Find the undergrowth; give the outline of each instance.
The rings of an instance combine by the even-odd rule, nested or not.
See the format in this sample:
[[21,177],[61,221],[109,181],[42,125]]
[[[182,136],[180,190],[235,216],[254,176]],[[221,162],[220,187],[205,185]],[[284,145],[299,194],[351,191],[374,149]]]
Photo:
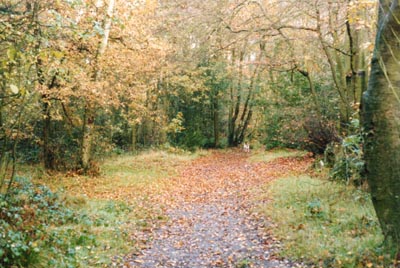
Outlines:
[[135,238],[135,232],[152,228],[155,222],[165,220],[161,210],[149,197],[168,187],[168,177],[175,175],[179,167],[202,154],[177,153],[149,151],[139,155],[122,155],[106,160],[101,167],[102,174],[95,178],[86,177],[73,174],[46,174],[28,167],[24,168],[24,176],[29,176],[29,171],[38,176],[31,179],[17,178],[7,199],[0,195],[0,267],[32,267],[36,268],[53,267],[61,268],[78,267],[105,267],[122,265],[124,255],[138,251],[145,241]]
[[90,201],[83,199],[66,198],[61,194],[56,194],[45,186],[31,183],[28,179],[17,178],[9,198],[0,201],[0,267],[102,267],[109,264],[113,255],[128,252],[134,247],[128,233],[132,228],[133,222],[129,222],[129,215],[132,210],[128,205],[121,202],[107,201]]
[[285,257],[305,262],[312,263],[318,267],[390,267],[390,256],[384,252],[381,246],[383,239],[375,213],[368,193],[359,189],[330,181],[326,181],[305,176],[278,179],[266,186],[266,196],[272,197],[272,201],[260,208],[261,212],[274,223],[272,232],[283,244],[280,254]]
[[[26,267],[33,264],[39,264],[42,256],[50,252],[62,256],[64,263],[69,263],[71,267],[75,265],[74,251],[74,245],[65,242],[54,226],[65,226],[69,224],[73,224],[79,221],[79,215],[72,210],[64,206],[63,202],[58,195],[54,193],[44,186],[32,184],[29,180],[21,178],[16,178],[14,185],[9,193],[8,197],[2,195],[0,205],[0,226],[1,230],[0,251],[0,265],[3,267]],[[75,236],[81,237],[82,233],[76,233]],[[53,263],[49,263],[46,265],[53,265]]]

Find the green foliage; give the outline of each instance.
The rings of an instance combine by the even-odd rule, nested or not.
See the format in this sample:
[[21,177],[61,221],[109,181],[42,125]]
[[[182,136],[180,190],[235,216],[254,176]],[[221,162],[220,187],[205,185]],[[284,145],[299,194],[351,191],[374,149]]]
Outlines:
[[17,177],[8,199],[1,195],[0,208],[0,267],[98,267],[111,264],[112,257],[130,252],[136,243],[129,236],[129,231],[133,223],[139,225],[146,221],[145,217],[138,219],[139,210],[134,210],[131,205],[121,201],[88,201],[83,198],[77,198],[67,197],[63,194],[56,194],[43,185],[36,185],[26,179]]
[[62,200],[45,186],[38,185],[34,185],[26,179],[21,178],[17,178],[7,197],[1,195],[0,212],[0,223],[2,239],[0,241],[0,265],[9,267],[15,265],[24,267],[37,262],[41,251],[41,246],[48,243],[51,245],[55,242],[53,250],[58,251],[62,254],[67,252],[71,249],[65,246],[55,235],[49,228],[53,225],[62,225],[77,221],[77,215],[71,210],[65,207]]
[[[362,148],[363,140],[362,136],[359,132],[358,134],[350,135],[344,138],[341,143],[336,145],[331,145],[336,147],[334,151],[334,158],[335,156],[333,167],[330,172],[330,178],[333,180],[340,181],[344,182],[348,184],[351,183],[355,185],[361,185],[364,181],[362,174],[364,167],[363,152]],[[358,120],[353,120],[353,125],[357,127],[359,123]]]
[[306,133],[303,128],[302,124],[305,116],[302,109],[298,107],[309,107],[309,99],[302,97],[302,91],[306,89],[307,86],[301,76],[296,76],[297,80],[291,81],[289,75],[279,75],[274,83],[270,83],[268,86],[268,91],[271,91],[271,97],[264,100],[259,103],[263,107],[264,124],[261,128],[264,135],[263,141],[267,149],[278,147],[296,148],[300,148],[306,138]]
[[304,145],[307,139],[307,134],[303,128],[302,124],[304,119],[302,117],[299,110],[293,109],[287,106],[286,107],[278,105],[278,106],[271,105],[266,111],[265,117],[265,121],[266,120],[263,133],[265,133],[265,137],[263,141],[267,149],[270,149],[278,147],[290,148],[297,149],[304,148]]
[[[168,134],[168,141],[175,146],[182,146],[188,148],[198,148],[211,147],[215,146],[214,135],[214,131],[220,131],[222,136],[226,135],[226,129],[223,128],[226,124],[224,115],[225,111],[222,104],[224,94],[229,85],[226,75],[226,66],[222,63],[209,63],[198,66],[198,70],[191,72],[188,70],[164,85],[168,89],[167,93],[164,97],[169,105],[168,119],[169,123],[166,128]],[[216,113],[219,115],[218,130],[213,129]],[[188,76],[188,80],[182,78]]]
[[337,113],[336,109],[337,99],[331,89],[323,85],[322,81],[314,80],[316,93],[318,96],[318,107],[310,91],[310,86],[305,78],[298,73],[294,73],[291,77],[289,74],[281,74],[277,75],[275,82],[268,84],[268,88],[269,94],[259,105],[263,107],[263,112],[264,121],[261,127],[264,144],[269,149],[277,147],[298,148],[307,150],[316,153],[322,153],[327,145],[332,141],[337,140],[337,135],[335,129],[335,123],[337,120]]
[[315,198],[308,202],[306,207],[306,211],[305,215],[309,217],[316,218],[324,218],[326,217],[326,213],[323,208],[321,202],[321,200],[317,198]]
[[182,112],[178,112],[175,118],[173,118],[166,128],[166,132],[170,135],[172,139],[174,139],[176,138],[176,134],[181,133],[186,129],[183,127],[184,121],[184,117]]
[[[69,170],[74,169],[77,167],[79,152],[80,129],[72,126],[67,122],[58,120],[50,120],[50,127],[48,144],[47,144],[52,164],[52,168],[56,170]],[[43,155],[43,147],[36,141],[41,140],[43,129],[43,120],[40,120],[35,123],[30,121],[27,123],[35,126],[31,134],[33,136],[31,137],[20,141],[18,145],[18,157],[20,162],[32,164],[40,162],[41,158]],[[55,102],[52,107],[55,109],[60,108]],[[99,145],[97,148],[99,151],[102,147],[99,140]]]
[[266,196],[272,197],[273,201],[259,209],[274,222],[273,232],[283,244],[281,255],[289,258],[313,263],[319,267],[339,268],[348,267],[390,267],[390,256],[380,247],[383,239],[369,194],[359,189],[329,181],[302,176],[303,177],[292,177],[279,179],[266,186]]

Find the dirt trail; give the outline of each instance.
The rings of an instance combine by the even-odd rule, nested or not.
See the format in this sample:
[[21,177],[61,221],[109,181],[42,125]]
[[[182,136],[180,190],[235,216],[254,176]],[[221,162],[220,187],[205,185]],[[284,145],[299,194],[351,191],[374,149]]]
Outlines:
[[[168,193],[168,198],[164,196],[162,200],[169,200],[167,214],[169,218],[169,222],[151,234],[154,240],[137,256],[126,257],[125,267],[139,267],[143,268],[158,267],[180,267],[185,268],[220,267],[301,267],[301,265],[274,258],[273,253],[277,246],[277,242],[267,235],[265,229],[267,222],[250,211],[256,204],[253,197],[261,190],[261,186],[274,178],[296,172],[303,172],[310,164],[310,158],[286,159],[280,159],[267,163],[253,163],[248,161],[249,154],[239,151],[215,152],[208,156],[195,160],[181,174],[170,182],[175,184],[174,190]],[[267,200],[260,200],[256,202],[264,202]]]

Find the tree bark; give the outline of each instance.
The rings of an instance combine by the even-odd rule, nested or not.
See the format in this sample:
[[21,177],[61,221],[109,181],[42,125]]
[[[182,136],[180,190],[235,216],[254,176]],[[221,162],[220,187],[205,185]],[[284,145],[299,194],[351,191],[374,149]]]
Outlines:
[[53,150],[52,150],[50,145],[51,123],[51,119],[50,108],[46,100],[44,100],[43,103],[43,114],[45,117],[43,121],[42,138],[43,145],[42,146],[43,154],[42,159],[43,157],[43,162],[45,169],[51,170],[55,169],[55,167],[54,158],[55,158]]
[[132,123],[131,128],[131,139],[130,150],[132,151],[136,151],[137,147],[137,125],[136,123]]
[[[42,97],[42,110],[44,118],[43,123],[42,136],[43,134],[42,140],[43,144],[42,145],[42,159],[45,169],[52,170],[56,169],[56,165],[55,160],[56,158],[54,150],[51,147],[51,137],[52,131],[51,126],[52,121],[49,102],[49,94],[42,94],[41,99]],[[58,72],[52,78],[50,83],[47,88],[50,90],[57,86],[57,78]],[[40,61],[38,63],[39,81],[44,85],[44,79],[42,75],[42,71]]]
[[[253,106],[254,90],[255,84],[259,77],[259,65],[257,65],[254,70],[253,73],[252,77],[250,79],[250,84],[248,88],[248,92],[247,95],[239,122],[236,128],[235,139],[234,137],[235,144],[240,144],[244,141],[246,134],[247,129],[251,119],[253,111],[252,110]],[[260,61],[262,54],[262,50],[258,59]]]
[[228,136],[228,142],[229,146],[233,147],[238,145],[238,142],[235,135],[237,126],[237,119],[239,115],[242,95],[242,89],[243,69],[244,51],[242,51],[241,53],[240,51],[239,72],[239,76],[237,84],[236,96],[233,96],[236,94],[231,94],[231,102],[233,113],[232,117],[230,119],[230,126]]
[[81,154],[80,161],[81,167],[86,174],[90,169],[90,164],[92,148],[92,142],[94,123],[94,117],[92,114],[92,108],[91,108],[87,105],[86,105],[84,113],[84,117],[82,129],[83,135],[82,134],[81,147]]
[[399,23],[400,13],[398,1],[380,0],[380,8],[377,34],[370,78],[367,91],[363,94],[362,114],[365,142],[364,146],[365,160],[365,174],[369,184],[373,203],[387,244],[399,252],[400,246],[400,152],[400,60],[400,42],[398,38],[400,34],[400,27]]
[[309,71],[305,71],[297,68],[297,71],[304,76],[307,80],[309,84],[311,94],[314,102],[314,106],[317,113],[320,118],[322,115],[322,106],[320,102],[319,98],[316,91],[314,83],[311,77],[311,75]]
[[213,121],[214,147],[217,148],[219,147],[219,126],[220,122],[219,121],[219,103],[217,93],[215,97],[214,95],[213,106]]
[[[230,100],[229,106],[228,125],[228,145],[231,146],[232,146],[233,142],[233,138],[234,128],[233,122],[232,122],[234,110],[233,106],[234,94],[234,88],[233,81],[229,87],[229,90],[230,94],[229,97],[230,97],[229,102]],[[232,50],[232,69],[234,68],[235,60],[235,50]]]
[[[81,166],[86,174],[90,168],[90,164],[92,149],[92,144],[94,132],[94,123],[95,113],[93,105],[90,100],[86,100],[84,120],[82,128],[81,154],[80,158]],[[115,4],[115,0],[109,0],[108,4],[107,13],[104,22],[104,34],[102,39],[99,45],[96,56],[96,62],[94,68],[93,82],[99,81],[101,74],[99,68],[99,61],[102,56],[105,52],[108,44],[109,37],[112,21],[113,12]]]

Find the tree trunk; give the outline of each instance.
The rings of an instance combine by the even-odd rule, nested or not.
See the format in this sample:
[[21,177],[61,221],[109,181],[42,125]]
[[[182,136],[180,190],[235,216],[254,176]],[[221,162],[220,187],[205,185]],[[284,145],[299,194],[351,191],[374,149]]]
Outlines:
[[228,145],[232,147],[238,145],[238,143],[236,139],[235,138],[237,119],[239,115],[242,93],[242,86],[243,72],[243,68],[244,52],[243,50],[240,54],[239,69],[239,76],[237,84],[236,97],[235,94],[231,93],[231,102],[233,114],[232,115],[229,119],[229,124],[230,124],[228,136]]
[[217,93],[215,97],[214,95],[213,108],[213,121],[214,143],[214,147],[217,148],[219,147],[219,108],[218,95]]
[[[0,193],[3,193],[3,187],[6,181],[7,174],[8,160],[8,154],[7,150],[8,144],[8,138],[5,132],[4,126],[3,123],[3,109],[6,105],[3,105],[3,99],[0,98]],[[3,93],[6,90],[2,90]]]
[[370,187],[373,203],[384,234],[386,243],[399,252],[400,246],[400,134],[400,64],[398,60],[400,56],[400,48],[398,36],[400,36],[400,27],[399,23],[400,11],[398,1],[380,0],[380,7],[378,28],[370,78],[367,91],[363,94],[363,108],[362,115],[365,139],[364,151],[365,155],[365,174]]
[[[349,124],[351,114],[351,110],[350,108],[345,85],[345,79],[341,61],[339,57],[336,57],[336,61],[334,61],[335,56],[337,52],[331,52],[323,35],[321,27],[322,23],[320,10],[316,9],[317,17],[317,32],[320,43],[328,62],[334,84],[340,98],[339,106],[340,120],[340,128],[345,131]],[[331,23],[332,18],[330,18],[330,29],[334,34],[335,32],[334,28]],[[338,37],[335,37],[336,43],[338,43]]]
[[83,132],[81,144],[81,155],[80,160],[81,168],[83,169],[84,173],[87,173],[90,169],[90,164],[92,148],[92,141],[94,125],[94,117],[91,113],[92,109],[88,107],[87,108],[88,104],[85,108],[83,124],[82,130]]
[[43,103],[43,114],[45,117],[43,123],[42,136],[43,134],[42,141],[43,142],[42,149],[42,159],[45,170],[46,169],[52,170],[55,169],[54,157],[54,153],[50,145],[51,122],[51,116],[49,108],[50,108],[46,100],[44,100]]
[[[94,131],[94,127],[95,109],[91,103],[86,103],[84,119],[82,130],[81,153],[80,159],[81,165],[85,173],[90,169],[90,164],[92,148],[92,144]],[[93,81],[96,82],[100,80],[101,74],[99,68],[99,61],[103,54],[105,53],[108,43],[111,26],[115,0],[109,0],[107,11],[104,21],[104,34],[102,39],[99,45],[96,56],[96,60],[94,68]],[[88,99],[87,102],[91,102]]]
[[[349,40],[350,62],[350,76],[348,75],[347,77],[349,81],[347,81],[350,88],[349,91],[351,94],[350,98],[353,108],[354,113],[359,109],[359,105],[361,100],[362,93],[366,90],[367,84],[366,86],[367,79],[365,70],[367,69],[365,62],[365,48],[362,47],[362,43],[364,38],[364,29],[358,29],[350,24],[349,18],[346,23],[347,35]],[[357,112],[354,116],[358,116]]]
[[[233,86],[234,88],[233,81],[229,87],[229,93],[230,91],[229,98],[229,105],[228,124],[228,144],[230,147],[233,142],[233,139],[234,127],[232,123],[233,113],[233,97],[234,99]],[[235,61],[235,50],[233,50],[232,53],[232,68],[234,67]]]
[[[252,116],[253,110],[252,112],[253,105],[252,100],[253,102],[253,97],[254,93],[253,93],[256,81],[255,82],[256,78],[258,81],[258,76],[259,66],[256,66],[254,70],[253,74],[251,78],[250,85],[248,89],[248,93],[246,98],[242,112],[239,122],[236,128],[235,138],[234,139],[236,144],[240,144],[244,141],[248,125],[249,125]],[[260,54],[259,61],[261,57],[261,52]]]
[[318,95],[316,91],[314,83],[311,77],[311,75],[309,71],[302,70],[298,68],[297,67],[297,71],[304,76],[307,80],[309,84],[310,90],[314,104],[315,109],[319,117],[323,116],[322,115],[322,106],[319,99]]
[[131,139],[130,150],[132,151],[136,151],[137,147],[137,124],[135,123],[134,122],[131,126]]

